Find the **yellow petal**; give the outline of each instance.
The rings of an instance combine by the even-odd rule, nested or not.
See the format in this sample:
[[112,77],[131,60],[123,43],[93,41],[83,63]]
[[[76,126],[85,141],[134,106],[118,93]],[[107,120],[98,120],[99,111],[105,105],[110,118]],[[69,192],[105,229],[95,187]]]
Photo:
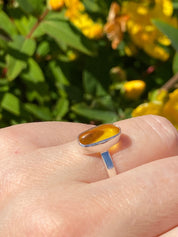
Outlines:
[[162,115],[162,105],[161,103],[151,102],[149,103],[145,103],[140,105],[135,109],[133,110],[132,115],[134,117],[145,115],[151,114],[156,115]]
[[49,0],[49,7],[53,10],[60,10],[64,5],[64,0]]
[[137,13],[141,15],[146,15],[148,13],[148,9],[147,8],[143,6],[139,6],[137,9]]
[[170,39],[166,36],[165,35],[161,35],[158,39],[158,42],[163,45],[168,46],[172,43],[171,42]]
[[168,0],[163,0],[163,13],[167,16],[172,16],[173,12],[173,8],[172,1]]
[[170,92],[169,99],[165,105],[163,109],[163,113],[165,117],[169,119],[173,124],[177,126],[178,124],[178,89],[174,90],[171,94]]

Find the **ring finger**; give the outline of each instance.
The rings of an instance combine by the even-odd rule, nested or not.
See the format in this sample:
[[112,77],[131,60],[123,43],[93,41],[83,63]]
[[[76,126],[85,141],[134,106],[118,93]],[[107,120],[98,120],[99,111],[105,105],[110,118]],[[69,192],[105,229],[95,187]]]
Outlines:
[[[149,162],[163,158],[178,155],[178,134],[176,130],[169,121],[161,117],[153,116],[144,116],[137,118],[131,119],[118,122],[118,123],[122,130],[122,133],[119,144],[115,151],[112,154],[113,162],[116,168],[118,174],[136,167]],[[49,166],[54,164],[58,169],[62,166],[61,172],[65,171],[66,177],[68,174],[65,168],[68,167],[70,175],[70,177],[85,182],[92,182],[107,178],[107,173],[104,166],[103,162],[100,157],[95,154],[91,156],[89,155],[83,154],[76,140],[74,142],[70,142],[62,145],[63,146],[56,146],[48,148],[42,148],[41,151],[49,162]]]

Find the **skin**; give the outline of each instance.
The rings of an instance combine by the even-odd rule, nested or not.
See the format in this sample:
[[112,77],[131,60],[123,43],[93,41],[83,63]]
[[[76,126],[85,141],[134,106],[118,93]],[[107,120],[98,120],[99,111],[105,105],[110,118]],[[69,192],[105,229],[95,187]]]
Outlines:
[[178,237],[178,134],[176,129],[164,118],[156,116],[144,116],[117,122],[122,130],[122,134],[119,143],[111,150],[112,156],[118,175],[109,179],[102,161],[97,155],[87,155],[82,152],[77,142],[77,134],[93,126],[84,124],[55,122],[47,122],[18,125],[6,128],[0,130],[0,236],[13,237],[27,236],[32,237],[128,237]]

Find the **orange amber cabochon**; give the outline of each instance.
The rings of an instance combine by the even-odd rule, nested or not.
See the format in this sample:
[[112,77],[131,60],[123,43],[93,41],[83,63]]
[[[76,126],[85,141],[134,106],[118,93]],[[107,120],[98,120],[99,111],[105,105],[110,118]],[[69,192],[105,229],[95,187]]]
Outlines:
[[105,140],[113,137],[119,134],[120,132],[120,128],[115,126],[116,125],[110,124],[103,124],[105,125],[100,125],[91,129],[88,130],[84,132],[79,135],[79,142],[84,145],[89,145],[95,143],[101,142]]

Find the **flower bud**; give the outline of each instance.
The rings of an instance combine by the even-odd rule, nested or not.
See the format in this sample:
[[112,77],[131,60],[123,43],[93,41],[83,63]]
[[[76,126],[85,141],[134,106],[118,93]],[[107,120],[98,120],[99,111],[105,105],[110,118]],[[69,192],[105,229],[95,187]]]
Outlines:
[[131,80],[133,81],[129,81],[124,84],[125,96],[129,99],[133,99],[131,100],[138,99],[144,91],[146,86],[145,82],[141,80]]

